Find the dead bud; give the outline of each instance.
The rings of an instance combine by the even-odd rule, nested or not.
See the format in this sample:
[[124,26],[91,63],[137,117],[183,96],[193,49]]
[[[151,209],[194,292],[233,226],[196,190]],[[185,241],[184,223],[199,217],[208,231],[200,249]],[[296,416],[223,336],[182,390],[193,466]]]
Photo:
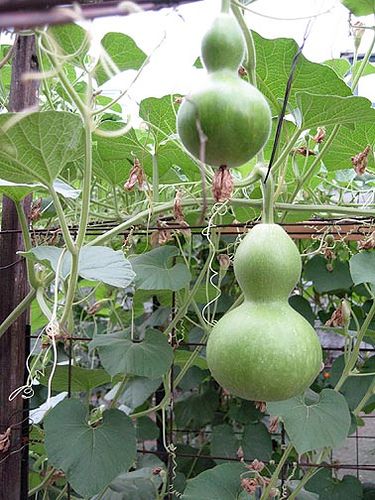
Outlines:
[[178,96],[174,98],[174,104],[177,104],[178,105],[182,103],[183,99],[182,97]]
[[371,148],[368,144],[365,149],[361,152],[351,158],[352,164],[357,175],[363,175],[366,171],[367,166],[368,162],[368,156],[370,152]]
[[246,69],[242,66],[240,66],[238,70],[238,74],[241,78],[242,77],[247,75],[247,73]]
[[222,271],[225,271],[230,267],[231,263],[230,257],[226,254],[219,254],[217,257],[220,267]]
[[2,453],[6,453],[8,450],[10,446],[10,443],[11,429],[9,426],[6,431],[3,433],[1,434],[0,432],[0,452]]
[[247,478],[243,478],[241,481],[241,486],[246,492],[251,494],[256,492],[256,490],[258,486],[256,479]]
[[265,413],[266,409],[266,402],[260,401],[256,401],[255,404],[256,409],[258,409],[261,413]]
[[240,446],[237,451],[236,454],[237,458],[241,460],[241,462],[244,458],[244,453],[242,447]]
[[315,136],[312,137],[312,140],[318,144],[322,143],[324,140],[326,135],[326,131],[325,128],[321,127],[318,127]]
[[296,154],[299,154],[305,157],[310,156],[315,156],[316,154],[313,150],[309,149],[305,146],[302,146],[298,148],[293,149]]
[[354,44],[356,51],[358,50],[362,39],[365,33],[364,25],[361,21],[357,21],[352,25],[354,40]]
[[127,192],[132,190],[137,183],[140,191],[144,190],[145,180],[145,174],[142,166],[136,157],[134,160],[133,166],[129,174],[128,180],[124,183],[124,188]]
[[180,227],[179,230],[185,237],[189,238],[191,235],[191,231],[190,231],[188,223],[186,222],[182,207],[182,191],[177,189],[174,201],[173,212],[175,220],[179,223],[180,226],[187,226],[185,227],[187,228],[182,228]]
[[269,424],[268,429],[270,433],[276,433],[278,430],[279,425],[279,421],[278,417],[272,417],[270,420]]
[[223,202],[230,199],[232,194],[234,185],[232,176],[230,171],[226,165],[222,165],[215,173],[212,185],[212,193],[214,198],[216,202]]
[[155,475],[159,475],[161,473],[162,469],[161,467],[154,467],[152,470],[152,474]]
[[96,314],[100,309],[102,305],[101,303],[95,302],[94,304],[90,305],[88,309],[87,310],[87,314],[92,315]]
[[351,314],[351,309],[349,304],[347,300],[343,299],[340,305],[333,313],[330,319],[326,321],[325,325],[331,327],[341,327],[346,325],[349,323]]
[[39,200],[34,201],[31,207],[30,216],[29,214],[29,219],[31,222],[35,222],[39,220],[41,216],[42,208],[42,198],[37,199]]
[[358,241],[357,245],[359,250],[370,250],[375,248],[375,231],[368,236],[362,240]]
[[322,249],[322,253],[327,260],[332,260],[336,259],[336,255],[334,251],[330,248],[327,247]]
[[264,469],[265,465],[263,462],[256,459],[254,459],[252,463],[248,466],[249,469],[254,470],[258,472],[260,472]]

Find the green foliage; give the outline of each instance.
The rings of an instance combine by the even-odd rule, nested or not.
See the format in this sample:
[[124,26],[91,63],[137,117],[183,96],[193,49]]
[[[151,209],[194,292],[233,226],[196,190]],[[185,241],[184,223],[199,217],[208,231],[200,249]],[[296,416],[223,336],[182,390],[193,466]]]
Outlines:
[[185,264],[181,263],[177,263],[171,266],[172,258],[177,256],[179,252],[177,248],[172,246],[164,246],[152,250],[148,252],[131,258],[130,260],[133,268],[136,274],[136,286],[141,289],[150,290],[169,290],[176,291],[187,286],[192,278],[189,270]]
[[316,256],[307,262],[304,271],[304,277],[305,279],[313,282],[314,287],[319,293],[330,292],[340,290],[348,290],[353,284],[350,275],[348,263],[340,261],[333,263],[331,270],[329,267],[329,262],[320,256]]
[[346,7],[355,15],[358,16],[366,16],[375,13],[375,4],[374,0],[341,0],[343,4]]
[[[68,390],[69,384],[69,374],[70,376],[70,387],[72,392],[88,392],[92,389],[107,384],[111,383],[111,376],[102,369],[89,369],[77,366],[58,365],[55,372],[52,383],[52,391],[64,391]],[[48,380],[52,370],[50,368],[46,370],[45,375],[40,378],[40,382],[44,385],[48,385]]]
[[359,480],[353,476],[345,475],[341,481],[333,477],[329,469],[321,469],[307,483],[306,488],[309,491],[314,492],[319,494],[319,500],[361,500],[363,497],[363,487]]
[[354,255],[350,260],[350,271],[354,284],[368,283],[375,287],[375,251],[365,251]]
[[107,372],[113,376],[120,373],[130,375],[155,379],[164,375],[171,365],[173,357],[173,352],[165,335],[156,330],[147,329],[143,339],[132,340],[130,331],[125,331],[117,333],[98,336],[90,342],[90,349],[97,348],[100,356],[101,362]]
[[330,389],[324,389],[319,395],[310,392],[305,396],[296,397],[286,401],[269,403],[267,407],[271,414],[281,417],[285,425],[285,428],[293,445],[300,454],[308,451],[315,450],[325,447],[335,447],[340,445],[344,441],[348,434],[351,419],[349,409],[344,396]]
[[135,432],[130,418],[117,409],[108,410],[103,413],[103,422],[96,427],[92,427],[87,421],[87,409],[79,400],[65,400],[52,409],[46,417],[44,422],[45,432],[45,443],[50,463],[59,469],[63,470],[72,486],[77,492],[84,496],[91,496],[97,493],[111,482],[118,474],[127,470],[133,463],[136,451]]

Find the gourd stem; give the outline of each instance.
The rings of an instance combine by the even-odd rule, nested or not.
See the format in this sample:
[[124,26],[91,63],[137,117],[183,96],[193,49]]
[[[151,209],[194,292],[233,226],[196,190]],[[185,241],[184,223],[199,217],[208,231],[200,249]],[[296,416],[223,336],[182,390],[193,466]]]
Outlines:
[[222,0],[221,3],[221,12],[224,13],[229,13],[230,8],[230,4],[231,4],[230,0]]
[[272,175],[267,175],[267,167],[263,163],[259,163],[253,170],[255,176],[256,176],[261,180],[262,198],[263,211],[262,216],[262,222],[268,224],[272,224],[274,221],[274,184]]
[[256,53],[253,38],[251,31],[248,27],[245,20],[240,8],[236,5],[231,4],[232,11],[238,22],[244,36],[246,45],[246,60],[244,63],[244,67],[248,74],[249,82],[256,87],[257,86],[256,77]]

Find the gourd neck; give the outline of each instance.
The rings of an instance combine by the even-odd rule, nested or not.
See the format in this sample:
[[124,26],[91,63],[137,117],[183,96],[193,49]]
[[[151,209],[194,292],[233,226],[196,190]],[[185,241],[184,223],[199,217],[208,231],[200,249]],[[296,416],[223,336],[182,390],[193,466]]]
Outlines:
[[272,174],[268,172],[268,168],[262,163],[258,163],[255,167],[252,173],[252,178],[260,180],[261,184],[263,204],[262,221],[263,224],[274,224],[274,207],[273,203],[274,197],[274,184]]
[[229,13],[230,9],[231,0],[221,0],[221,13]]

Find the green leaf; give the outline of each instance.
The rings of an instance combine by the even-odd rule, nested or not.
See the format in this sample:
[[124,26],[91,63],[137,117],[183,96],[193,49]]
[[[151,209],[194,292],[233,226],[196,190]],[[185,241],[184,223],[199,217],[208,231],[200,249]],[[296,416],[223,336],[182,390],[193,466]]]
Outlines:
[[356,254],[352,257],[349,262],[350,268],[350,273],[353,281],[355,285],[362,283],[369,283],[375,286],[375,251],[364,251]]
[[291,307],[299,313],[313,326],[315,322],[316,317],[314,313],[308,300],[303,297],[304,296],[298,295],[293,295],[289,297],[289,303]]
[[332,292],[338,290],[348,290],[353,284],[350,274],[348,262],[344,262],[340,261],[334,262],[332,271],[327,270],[327,266],[328,262],[321,256],[315,256],[307,262],[304,271],[304,278],[309,281],[313,282],[314,287],[318,293]]
[[[192,351],[182,350],[184,349],[179,349],[175,351],[175,356],[174,363],[182,368],[190,359],[192,355]],[[192,364],[192,366],[196,366],[202,370],[207,370],[208,366],[205,358],[204,358],[200,356],[196,356]]]
[[374,122],[375,118],[375,109],[373,109],[370,101],[363,97],[353,96],[347,97],[316,95],[305,92],[301,92],[296,94],[297,105],[302,114],[302,125],[304,129],[322,126],[327,126],[339,124],[342,125],[349,125],[356,122],[364,123],[365,122]]
[[[89,369],[76,366],[61,365],[57,365],[53,378],[52,385],[52,391],[64,391],[68,390],[69,384],[69,373],[71,373],[71,383],[70,387],[72,392],[88,392],[92,389],[110,383],[111,379],[107,372],[102,369]],[[48,379],[52,370],[49,368],[43,376],[39,379],[41,384],[46,385],[48,384]]]
[[31,113],[18,120],[9,128],[10,120],[14,119],[15,115],[9,113],[0,115],[0,140],[1,144],[0,159],[0,177],[5,180],[18,183],[33,183],[37,181],[44,185],[51,184],[56,178],[67,163],[80,159],[83,153],[82,146],[82,139],[83,129],[80,117],[76,114],[59,111],[48,111]]
[[[90,280],[102,282],[115,287],[125,288],[131,284],[135,277],[131,264],[124,256],[122,250],[115,251],[108,247],[96,246],[91,247],[87,246],[82,248],[79,257],[78,273],[81,277]],[[43,245],[34,248],[28,252],[20,252],[20,254],[25,256],[47,264],[56,272],[59,259],[63,249],[56,247]],[[63,258],[61,266],[61,275],[63,279],[66,279],[70,272],[71,266],[71,254],[66,253]]]
[[[116,66],[120,72],[131,69],[135,70],[139,70],[146,59],[146,55],[136,44],[132,38],[122,33],[110,32],[105,35],[101,41],[101,45]],[[102,63],[99,62],[95,70],[95,75],[98,85],[102,85],[112,77],[106,72]]]
[[93,339],[90,343],[90,349],[97,348],[101,362],[108,373],[113,376],[119,373],[151,378],[152,379],[158,378],[165,374],[171,365],[173,358],[173,351],[166,337],[160,331],[148,329],[145,333],[144,339],[140,341],[135,342],[131,340],[130,332],[126,331],[114,334],[101,335]]
[[179,254],[178,247],[170,246],[162,246],[154,249],[148,252],[131,258],[130,260],[133,268],[136,274],[136,284],[137,288],[149,290],[169,290],[176,291],[188,286],[191,279],[191,275],[189,270],[185,264],[180,263],[170,266],[171,259]]
[[119,399],[119,403],[124,405],[133,410],[143,404],[158,388],[162,382],[161,378],[154,379],[150,379],[146,377],[131,377],[129,381],[126,383],[124,392]]
[[[361,74],[361,77],[363,77],[374,74],[375,72],[375,65],[370,63],[367,63],[364,69]],[[357,62],[354,66],[352,73],[353,73],[353,77],[354,79],[359,70],[362,64],[362,61],[357,61]]]
[[137,439],[141,441],[151,440],[158,439],[160,431],[158,427],[154,421],[148,416],[144,416],[136,419],[136,427]]
[[304,394],[285,401],[269,403],[267,405],[268,411],[273,415],[281,417],[284,422],[286,431],[291,442],[299,454],[325,447],[336,447],[344,441],[348,434],[351,421],[350,412],[346,401],[343,395],[336,392],[332,389],[323,389],[320,394],[310,393],[314,400],[306,401]]
[[173,95],[167,95],[161,98],[150,97],[141,101],[139,110],[139,114],[142,119],[151,126],[156,143],[158,144],[163,141],[176,132],[176,110],[173,104]]
[[[158,490],[161,484],[161,480],[160,475],[156,475],[153,473],[154,467],[144,467],[139,469],[119,475],[109,486],[108,490],[100,499],[103,500],[149,500],[156,499],[158,494]],[[91,500],[99,500],[100,497],[95,497]]]
[[[351,158],[361,152],[368,146],[369,144],[374,151],[375,139],[375,123],[355,123],[352,128],[340,127],[340,128],[332,143],[324,156],[323,161],[327,169],[332,170],[338,170],[348,168],[352,168]],[[368,155],[368,167],[371,171],[375,166],[373,153]],[[331,130],[327,129],[327,138]]]
[[219,402],[219,397],[216,391],[215,391],[210,388],[200,394],[183,395],[176,403],[174,409],[177,426],[181,428],[187,428],[198,429],[207,424],[211,421],[218,406]]
[[38,188],[38,184],[31,184],[15,183],[0,179],[0,193],[6,196],[14,201],[20,201],[24,198],[29,194],[33,192]]
[[272,442],[271,437],[266,427],[263,423],[259,422],[260,423],[250,423],[245,426],[241,445],[244,453],[244,457],[247,461],[255,459],[267,461],[271,460],[272,450]]
[[[278,113],[281,109],[283,99],[287,82],[290,72],[293,59],[298,49],[297,43],[293,39],[280,38],[272,40],[265,39],[255,32],[253,33],[257,59],[257,82],[259,90],[264,94],[269,101],[273,114]],[[299,59],[293,82],[289,100],[291,107],[296,107],[296,93],[304,91],[314,94],[327,95],[346,96],[351,95],[350,89],[334,70],[323,64],[311,63],[302,54]]]
[[324,61],[323,65],[326,65],[330,67],[337,73],[339,77],[344,78],[344,76],[346,76],[349,71],[351,67],[350,62],[346,59],[332,59],[330,60]]
[[251,422],[255,423],[263,418],[263,414],[257,409],[254,402],[240,399],[231,400],[231,404],[228,413],[229,418],[233,419],[237,422],[243,424],[247,424]]
[[226,463],[215,467],[207,471],[203,472],[193,479],[188,480],[186,488],[182,496],[182,500],[230,500],[236,500],[241,491],[241,476],[246,470],[243,464],[237,463]]
[[136,451],[135,431],[130,418],[117,409],[108,410],[103,412],[103,422],[93,429],[87,422],[87,408],[78,400],[69,399],[60,403],[48,413],[44,420],[45,442],[49,463],[58,469],[63,470],[72,486],[78,493],[85,497],[97,494],[119,474],[129,469],[135,459]]
[[[210,450],[213,457],[217,456],[235,459],[237,458],[237,453],[239,446],[239,442],[233,430],[233,427],[227,424],[222,424],[214,427],[211,435],[211,439]],[[215,460],[215,462],[219,464],[225,462],[225,458],[224,460]]]
[[332,477],[332,471],[326,468],[323,468],[314,475],[307,483],[305,487],[306,490],[319,494],[319,500],[362,500],[363,496],[363,488],[361,483],[357,478],[348,475],[344,476],[342,480]]
[[[127,179],[133,163],[134,157],[138,158],[142,166],[145,167],[145,154],[148,158],[150,154],[138,140],[136,133],[134,129],[130,129],[128,133],[119,137],[113,138],[95,136],[93,147],[93,167],[95,174],[104,179],[110,184],[114,186],[122,186]],[[112,122],[108,121],[103,123],[100,128],[106,131],[115,131],[121,129],[126,125],[122,122]]]
[[375,13],[375,0],[341,0],[344,6],[348,8],[355,16],[366,16]]
[[71,23],[70,24],[58,25],[52,26],[48,28],[48,35],[52,37],[58,45],[64,55],[71,56],[70,60],[77,64],[80,64],[89,49],[89,42],[88,33],[81,26]]

